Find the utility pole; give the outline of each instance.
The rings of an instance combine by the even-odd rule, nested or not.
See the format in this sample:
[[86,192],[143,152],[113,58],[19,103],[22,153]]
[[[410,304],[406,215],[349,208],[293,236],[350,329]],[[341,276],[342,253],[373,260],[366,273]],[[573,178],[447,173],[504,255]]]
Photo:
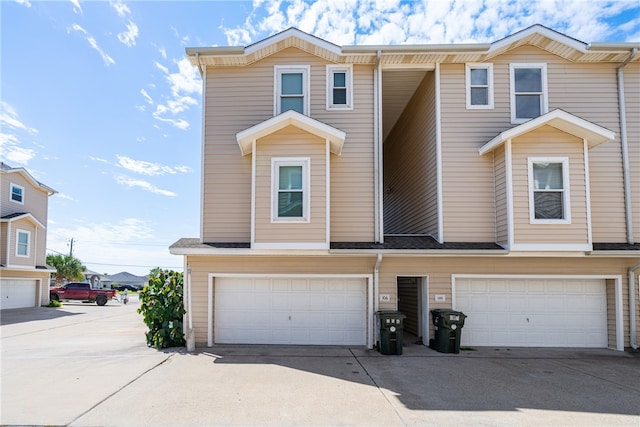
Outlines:
[[70,247],[69,256],[73,256],[73,250],[74,238],[71,238],[70,241]]

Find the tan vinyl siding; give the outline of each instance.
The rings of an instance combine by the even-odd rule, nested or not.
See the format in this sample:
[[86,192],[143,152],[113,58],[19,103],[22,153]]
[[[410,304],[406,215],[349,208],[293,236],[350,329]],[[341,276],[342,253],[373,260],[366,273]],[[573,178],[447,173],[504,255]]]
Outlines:
[[[514,223],[514,243],[553,243],[584,244],[588,243],[588,232],[584,150],[582,140],[576,137],[557,130],[548,125],[513,140],[512,145],[512,172]],[[571,224],[530,224],[528,160],[531,157],[569,157],[569,193]]]
[[636,63],[629,63],[624,70],[625,104],[627,123],[627,131],[631,185],[632,203],[633,233],[635,242],[640,242],[640,64]]
[[[637,263],[634,259],[576,258],[554,258],[542,257],[538,258],[458,257],[404,257],[388,256],[383,259],[380,269],[379,293],[391,295],[391,301],[387,303],[380,303],[380,310],[396,310],[397,304],[397,276],[413,276],[428,277],[429,296],[429,311],[437,308],[452,309],[452,274],[503,275],[534,275],[621,276],[622,280],[624,339],[624,345],[629,346],[628,330],[629,325],[627,269]],[[615,319],[616,321],[614,290],[608,288],[613,285],[613,281],[608,281],[607,290],[607,321],[609,329],[609,348],[615,348]],[[435,301],[435,294],[445,295],[446,301],[441,303]],[[433,337],[433,326],[430,324],[430,336]]]
[[[0,216],[3,217],[11,214],[29,212],[40,222],[46,225],[47,221],[48,197],[47,192],[38,187],[34,186],[30,180],[25,179],[21,173],[16,172],[10,173],[2,173],[0,181]],[[24,188],[23,197],[24,204],[17,203],[10,200],[10,194],[11,184],[15,184]]]
[[429,234],[438,237],[436,137],[435,88],[435,74],[429,71],[384,143],[384,208],[385,234]]
[[[258,140],[256,146],[256,207],[255,243],[290,242],[326,242],[326,151],[326,141],[313,135],[303,132],[296,128],[291,126],[264,138]],[[310,158],[310,222],[306,223],[271,222],[272,184],[272,161],[273,157],[284,158]]]
[[[37,244],[38,240],[38,230],[31,220],[26,218],[11,222],[10,232],[8,236],[9,242],[9,248],[8,261],[9,265],[22,266],[30,266],[32,267],[36,265],[36,254],[39,249]],[[30,233],[29,240],[28,257],[16,256],[17,240],[17,230],[22,230]]]
[[496,242],[501,245],[505,246],[509,244],[508,233],[508,217],[506,172],[505,153],[504,145],[494,151],[495,194],[496,216]]
[[7,236],[8,224],[6,223],[0,223],[0,264],[5,265],[8,263],[7,255],[7,244],[8,234]]
[[335,241],[372,241],[373,234],[373,66],[354,66],[354,111],[326,111],[326,61],[292,47],[245,67],[208,67],[206,73],[203,166],[203,240],[211,242],[248,242],[250,238],[251,155],[241,157],[235,134],[274,116],[274,65],[310,65],[311,117],[346,132],[346,139],[341,156],[332,156],[331,177],[331,239]]
[[207,342],[207,325],[208,275],[212,273],[259,274],[372,274],[376,257],[334,257],[330,256],[316,257],[235,257],[193,256],[186,259],[191,268],[193,316],[194,328],[196,336],[196,342],[201,345]]
[[591,194],[593,235],[593,242],[625,242],[625,222],[619,135],[616,70],[617,64],[584,64],[572,63],[532,46],[523,46],[492,59],[494,71],[495,105],[494,110],[465,110],[465,85],[464,64],[442,64],[441,71],[443,184],[444,236],[446,241],[486,241],[494,229],[495,211],[488,201],[492,200],[493,184],[490,156],[477,157],[477,150],[497,134],[513,127],[510,121],[509,63],[547,63],[548,98],[549,111],[559,108],[615,132],[616,140],[600,145],[590,151]]

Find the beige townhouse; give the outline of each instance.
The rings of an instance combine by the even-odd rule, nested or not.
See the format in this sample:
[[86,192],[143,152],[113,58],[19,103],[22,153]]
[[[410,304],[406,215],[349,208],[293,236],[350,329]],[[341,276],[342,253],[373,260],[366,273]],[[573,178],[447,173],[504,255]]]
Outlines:
[[184,257],[188,329],[200,347],[226,343],[375,346],[375,312],[396,309],[407,315],[403,333],[426,344],[434,337],[430,311],[437,308],[460,310],[468,316],[461,335],[463,346],[599,347],[620,350],[638,345],[640,265],[640,43],[584,43],[537,24],[494,43],[427,45],[339,46],[292,28],[246,47],[188,47],[187,54],[203,79],[202,191],[200,237],[181,239],[170,247],[170,253]]
[[48,206],[48,197],[56,193],[56,191],[36,180],[26,169],[13,167],[0,162],[0,309],[35,307],[49,304],[49,274],[56,271],[46,265],[46,249]]

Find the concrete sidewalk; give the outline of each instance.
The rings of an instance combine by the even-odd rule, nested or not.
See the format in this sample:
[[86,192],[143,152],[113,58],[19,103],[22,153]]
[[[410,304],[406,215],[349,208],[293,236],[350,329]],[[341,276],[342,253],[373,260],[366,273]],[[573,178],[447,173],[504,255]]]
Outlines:
[[3,425],[142,426],[410,426],[482,425],[499,426],[527,425],[532,426],[640,426],[640,357],[631,354],[601,349],[479,349],[454,355],[437,353],[425,347],[407,343],[402,356],[385,356],[365,348],[258,346],[216,346],[188,354],[183,349],[153,350],[144,346],[144,328],[133,304],[125,306],[114,304],[106,311],[87,306],[67,306],[55,315],[36,320],[10,322],[3,312],[2,339],[2,411],[0,421]]

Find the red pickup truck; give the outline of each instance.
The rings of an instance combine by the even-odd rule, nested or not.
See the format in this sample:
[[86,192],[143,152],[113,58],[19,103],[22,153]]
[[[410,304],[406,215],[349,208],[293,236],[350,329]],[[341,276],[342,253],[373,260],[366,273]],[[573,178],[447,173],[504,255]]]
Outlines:
[[50,289],[50,299],[58,301],[63,300],[71,300],[94,301],[100,306],[104,306],[108,300],[114,298],[116,294],[116,290],[100,289],[91,289],[90,283],[68,283],[58,287],[54,287]]

